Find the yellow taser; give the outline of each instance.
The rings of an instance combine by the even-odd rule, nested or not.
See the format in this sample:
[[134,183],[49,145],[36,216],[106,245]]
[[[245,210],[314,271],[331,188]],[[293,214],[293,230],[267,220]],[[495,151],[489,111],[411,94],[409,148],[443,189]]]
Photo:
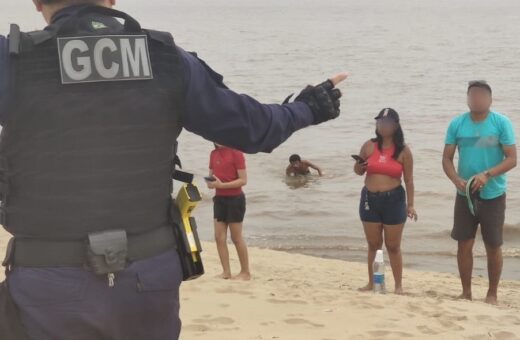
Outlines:
[[180,189],[174,204],[172,206],[172,214],[174,229],[178,242],[178,249],[183,271],[183,281],[196,279],[204,274],[204,269],[201,257],[202,248],[200,242],[197,230],[197,225],[195,219],[192,214],[197,205],[202,199],[200,192],[195,184],[189,183],[183,185]]

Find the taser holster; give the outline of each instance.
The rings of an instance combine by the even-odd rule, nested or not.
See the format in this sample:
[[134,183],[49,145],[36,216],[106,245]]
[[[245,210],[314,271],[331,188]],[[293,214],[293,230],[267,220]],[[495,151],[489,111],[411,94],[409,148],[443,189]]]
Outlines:
[[192,183],[185,183],[178,192],[177,198],[172,202],[171,209],[171,214],[174,231],[177,241],[178,251],[182,267],[184,281],[193,280],[203,275],[204,271],[201,255],[202,249],[199,238],[195,218],[191,216],[198,203],[202,200],[201,195],[196,185]]

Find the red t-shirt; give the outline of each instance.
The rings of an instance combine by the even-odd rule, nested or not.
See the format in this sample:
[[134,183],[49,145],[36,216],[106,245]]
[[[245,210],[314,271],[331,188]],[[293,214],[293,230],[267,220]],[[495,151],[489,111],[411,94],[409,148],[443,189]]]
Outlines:
[[[245,170],[246,168],[244,153],[230,148],[219,148],[211,151],[209,168],[214,172],[212,173],[224,183],[231,182],[239,178],[238,174],[238,170]],[[234,189],[216,189],[216,196],[238,196],[242,194],[242,188],[236,188]]]

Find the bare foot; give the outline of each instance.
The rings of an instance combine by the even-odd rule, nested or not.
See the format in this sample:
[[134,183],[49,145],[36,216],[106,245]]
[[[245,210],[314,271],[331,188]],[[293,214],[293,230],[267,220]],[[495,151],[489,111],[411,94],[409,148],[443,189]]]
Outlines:
[[216,276],[218,278],[226,280],[232,279],[230,278],[232,277],[231,273],[225,273],[225,272],[221,274]]
[[498,302],[497,297],[492,295],[488,295],[485,300],[485,303],[492,305],[498,306]]
[[461,300],[467,300],[472,301],[472,294],[470,293],[463,293],[456,298],[456,299]]
[[404,295],[404,292],[402,287],[396,287],[394,293],[397,295]]
[[367,284],[366,286],[359,288],[358,289],[359,292],[369,292],[373,291],[373,284],[369,284],[371,283]]
[[247,272],[241,272],[241,273],[233,277],[232,280],[243,281],[247,281],[251,280],[251,274]]

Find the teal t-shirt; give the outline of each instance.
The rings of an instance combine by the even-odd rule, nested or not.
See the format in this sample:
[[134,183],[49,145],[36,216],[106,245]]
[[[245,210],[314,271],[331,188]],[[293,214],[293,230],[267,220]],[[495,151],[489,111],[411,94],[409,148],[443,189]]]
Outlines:
[[[445,144],[450,145],[457,145],[459,156],[458,173],[461,178],[468,180],[473,176],[479,174],[496,166],[504,160],[505,156],[503,150],[503,146],[510,146],[516,144],[514,129],[512,124],[509,118],[499,113],[491,112],[485,120],[481,122],[474,122],[471,117],[471,113],[467,112],[455,118],[449,126],[446,137]],[[492,199],[503,195],[507,190],[507,176],[504,174],[490,179],[488,183],[481,191],[481,197],[484,199]]]

